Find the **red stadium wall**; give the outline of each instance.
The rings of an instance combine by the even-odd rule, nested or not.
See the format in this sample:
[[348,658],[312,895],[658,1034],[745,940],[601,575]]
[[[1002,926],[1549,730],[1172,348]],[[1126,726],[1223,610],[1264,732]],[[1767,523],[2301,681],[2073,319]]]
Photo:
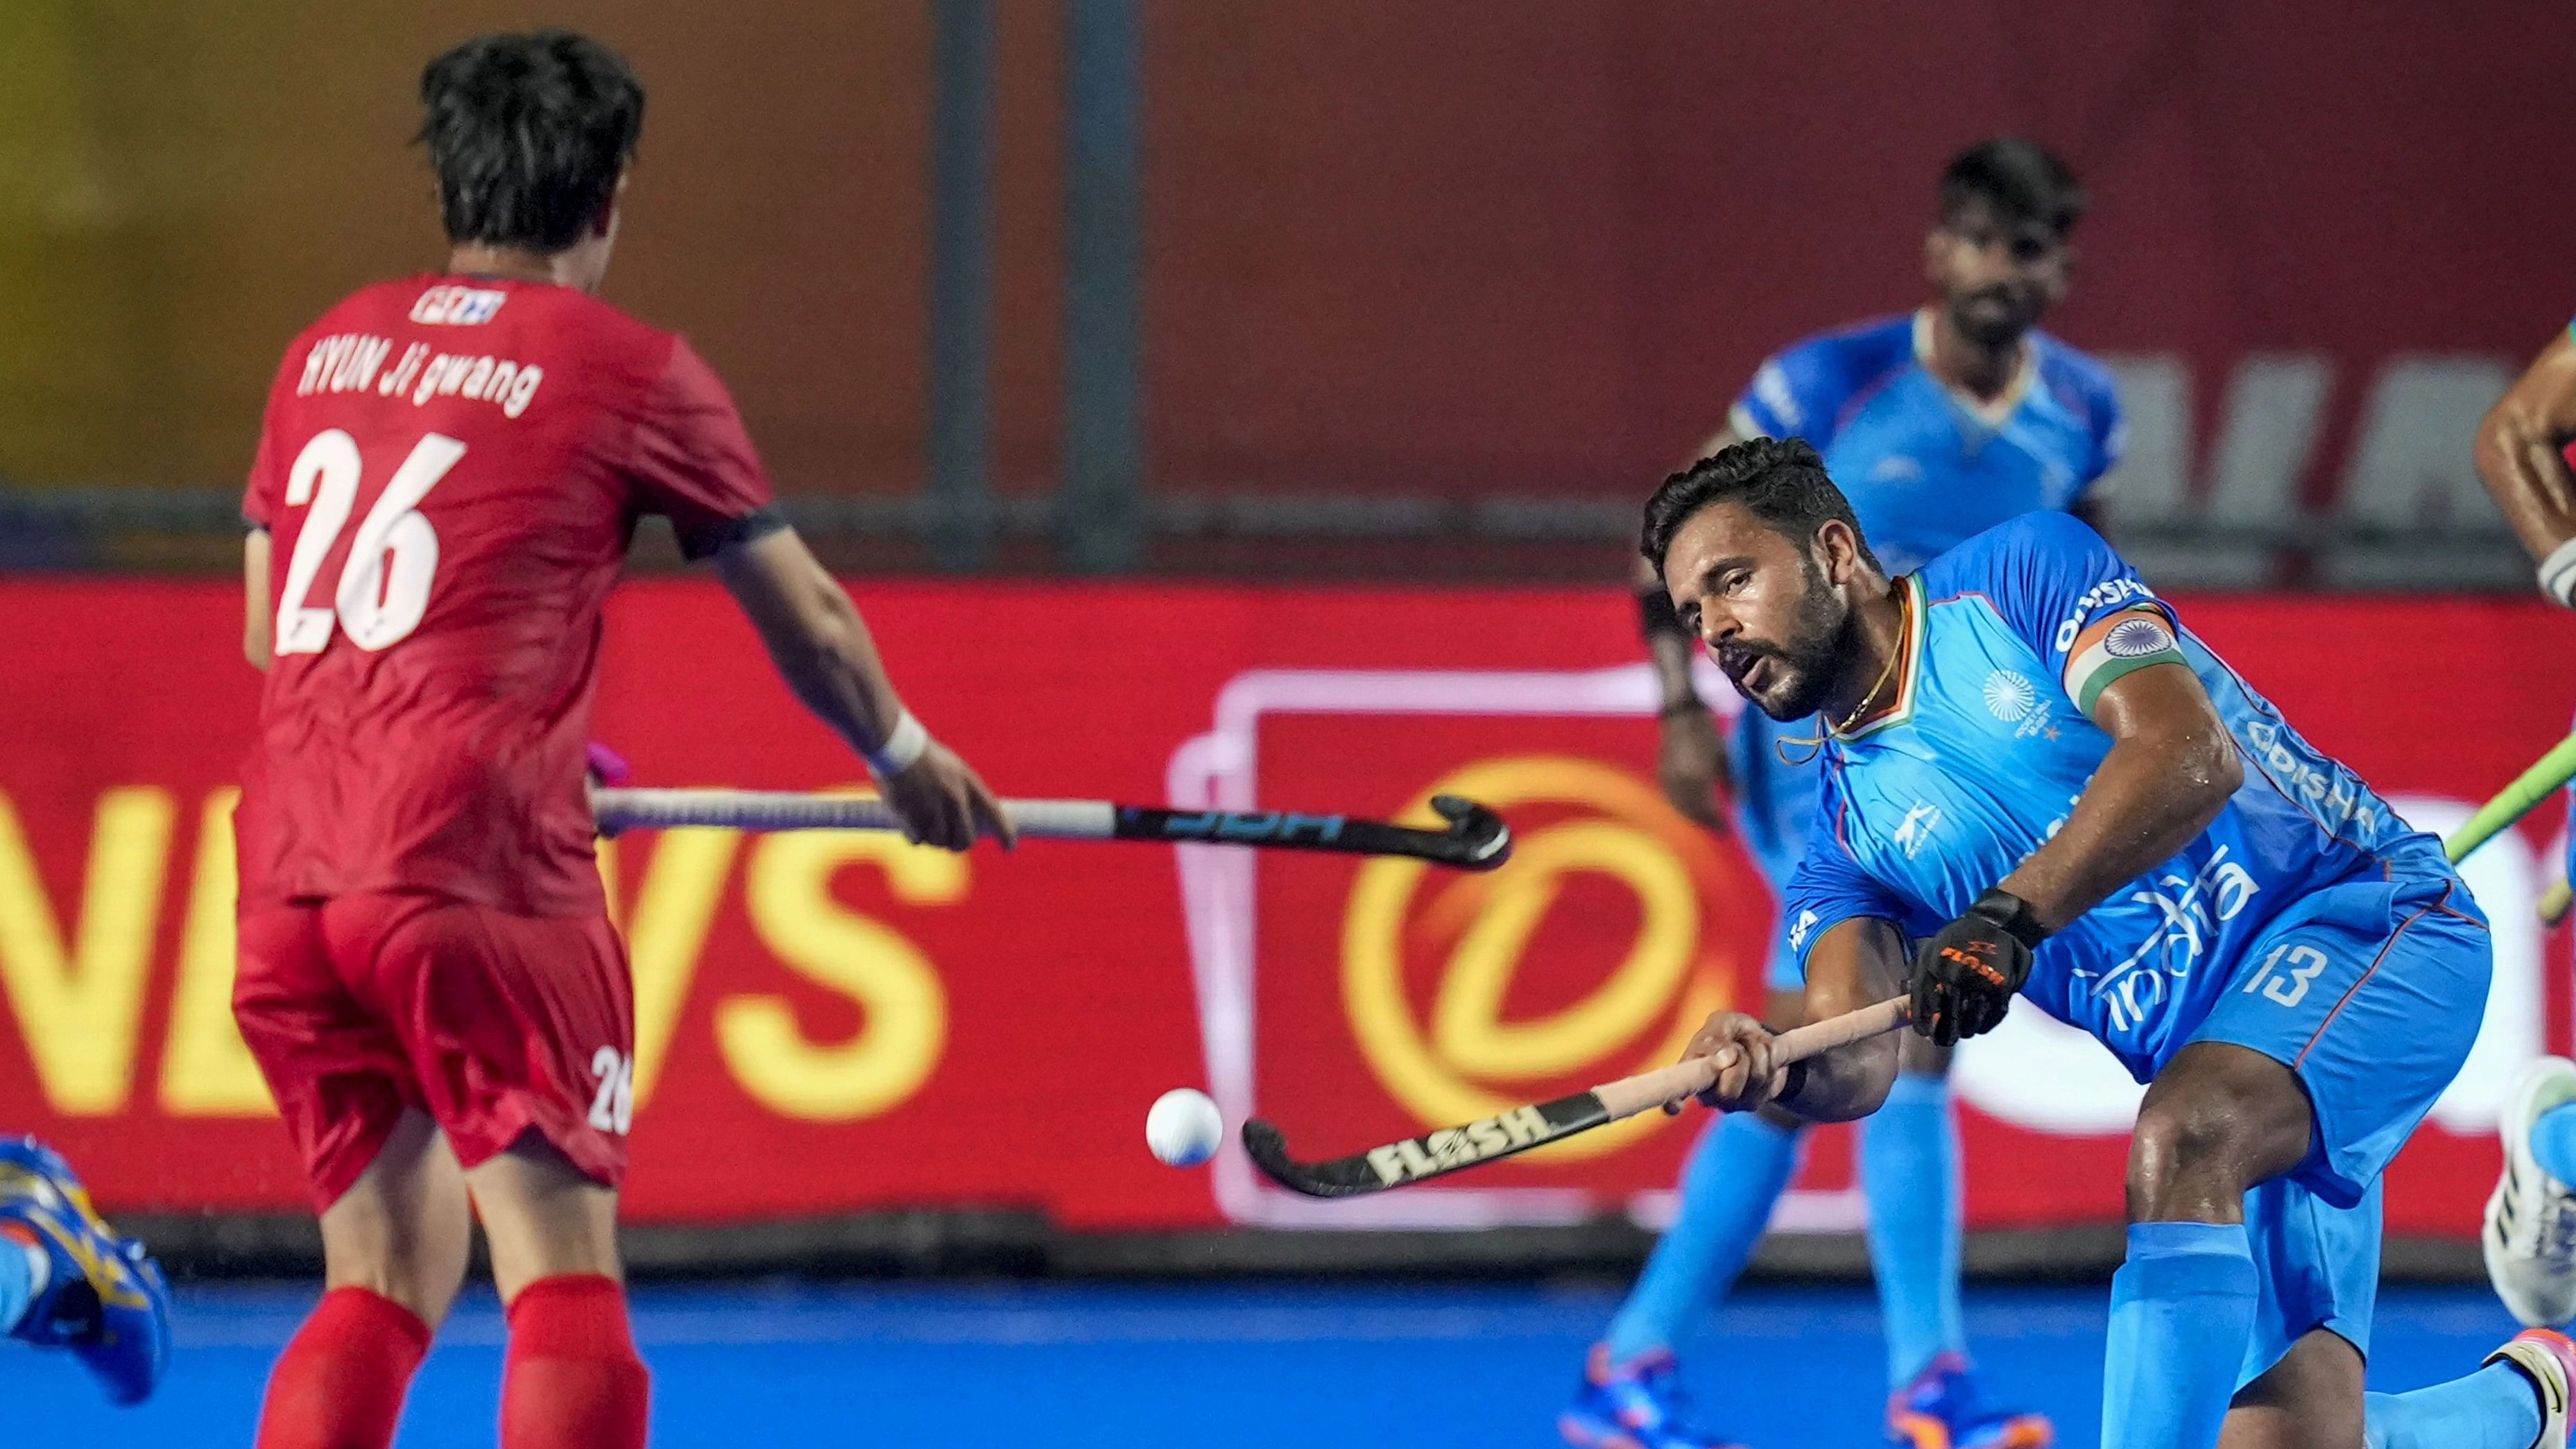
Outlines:
[[[1145,310],[1150,477],[1157,486],[1307,492],[1580,492],[1627,499],[1709,433],[1761,354],[1815,328],[1915,303],[1932,176],[1957,145],[2005,129],[2061,147],[2095,192],[2076,294],[2056,322],[2079,345],[2163,363],[2130,397],[2146,491],[2217,487],[2257,522],[2290,524],[2297,499],[2371,493],[2373,522],[2405,527],[2426,488],[2466,484],[2465,421],[2576,306],[2563,247],[2571,210],[2556,175],[2576,30],[2531,0],[2465,0],[2439,11],[2262,0],[2041,6],[1981,0],[1869,7],[1630,0],[1576,7],[1527,0],[1202,0],[1145,8]],[[38,482],[226,483],[250,457],[263,387],[288,336],[353,284],[435,262],[436,228],[410,133],[418,65],[473,28],[525,22],[524,6],[452,0],[380,14],[306,0],[240,8],[40,6],[20,57],[32,141],[0,173],[27,205],[0,215],[0,277],[24,303],[0,348],[0,473]],[[550,14],[626,46],[653,89],[652,122],[609,295],[690,334],[734,386],[787,490],[909,493],[922,468],[931,40],[928,6],[741,0],[722,15],[668,0],[568,0]],[[995,451],[1005,491],[1044,490],[1054,474],[1061,380],[1061,38],[1055,6],[997,6]]]
[[[1505,872],[1459,877],[1391,863],[1043,843],[955,858],[872,837],[674,832],[617,841],[607,860],[633,947],[642,1025],[631,1210],[642,1220],[732,1220],[895,1207],[1033,1205],[1077,1227],[1567,1219],[1668,1186],[1689,1127],[1656,1117],[1435,1187],[1321,1209],[1260,1193],[1231,1152],[1212,1173],[1164,1170],[1142,1150],[1144,1107],[1167,1086],[1199,1083],[1281,1120],[1299,1143],[1347,1149],[1665,1060],[1700,1012],[1747,996],[1768,922],[1736,848],[1684,826],[1651,788],[1652,697],[1634,666],[1629,606],[1613,591],[1415,592],[925,585],[870,587],[861,596],[916,709],[1008,792],[1397,813],[1440,788],[1486,797],[1511,816],[1522,844]],[[235,596],[223,586],[0,580],[0,1125],[60,1140],[115,1208],[293,1209],[302,1202],[283,1136],[229,1022],[231,855],[222,819],[257,680],[234,656]],[[2185,614],[2318,741],[2429,820],[2483,798],[2559,736],[2576,693],[2546,661],[2576,649],[2576,622],[2535,602],[2186,599]],[[629,587],[613,605],[599,725],[651,782],[801,788],[855,778],[854,762],[795,708],[718,592],[678,581]],[[2126,1089],[2101,1053],[2022,1014],[1963,1062],[1973,1223],[1988,1227],[2116,1217]],[[2503,1071],[2561,1033],[2567,995],[2529,920],[2555,813],[2482,860],[2477,889],[2499,920],[2500,998],[2481,1057],[2393,1174],[2389,1211],[2403,1232],[2469,1234],[2493,1168],[2492,1103]],[[1829,1140],[1789,1212],[1807,1227],[1851,1221],[1847,1149]]]
[[1201,483],[1632,493],[1714,430],[1761,354],[1816,329],[1917,304],[1933,180],[1948,153],[1984,133],[2022,131],[2061,149],[2094,193],[2074,298],[2052,324],[2085,348],[2174,358],[2184,369],[2185,472],[2229,421],[2231,382],[2249,360],[2292,356],[2324,364],[2316,434],[2279,462],[2323,500],[2347,486],[2348,456],[2394,359],[2469,354],[2519,365],[2576,307],[2559,241],[2572,219],[2566,196],[2532,182],[2531,161],[2564,150],[2563,113],[2544,102],[2576,62],[2576,41],[2529,4],[2467,4],[2434,23],[2401,8],[2167,1],[2111,7],[1949,3],[1870,8],[1637,0],[1580,8],[1535,4],[1263,5],[1239,1],[1158,10],[1150,56],[1153,391],[1159,477]]

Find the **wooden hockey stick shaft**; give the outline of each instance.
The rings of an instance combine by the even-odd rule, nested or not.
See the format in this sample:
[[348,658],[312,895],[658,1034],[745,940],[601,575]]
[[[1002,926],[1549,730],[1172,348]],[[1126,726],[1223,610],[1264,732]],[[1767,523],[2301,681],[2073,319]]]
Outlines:
[[[1611,1082],[1565,1098],[1513,1108],[1481,1120],[1390,1143],[1341,1158],[1315,1162],[1296,1161],[1276,1126],[1257,1119],[1244,1123],[1241,1136],[1248,1155],[1264,1176],[1302,1195],[1331,1198],[1371,1193],[1442,1175],[1554,1142],[1703,1091],[1715,1081],[1718,1069],[1711,1058],[1700,1058]],[[1775,1059],[1784,1065],[1897,1030],[1910,1019],[1910,1001],[1900,997],[1784,1033],[1773,1044]]]
[[[1773,1061],[1783,1066],[1897,1030],[1910,1020],[1910,1000],[1896,998],[1783,1032],[1773,1043]],[[1618,1120],[1644,1110],[1687,1099],[1708,1088],[1715,1081],[1719,1070],[1713,1057],[1702,1057],[1596,1086],[1591,1091],[1600,1099],[1608,1120]]]

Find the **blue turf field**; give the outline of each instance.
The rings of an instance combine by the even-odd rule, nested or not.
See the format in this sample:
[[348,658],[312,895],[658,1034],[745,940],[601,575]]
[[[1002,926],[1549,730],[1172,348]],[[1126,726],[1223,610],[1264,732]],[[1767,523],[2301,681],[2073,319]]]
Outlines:
[[[655,1443],[666,1446],[847,1445],[1284,1449],[1353,1442],[1430,1446],[1545,1446],[1583,1350],[1613,1307],[1607,1289],[877,1284],[648,1289],[638,1298],[638,1337],[655,1374]],[[1882,1365],[1870,1292],[1841,1288],[1750,1290],[1717,1311],[1685,1363],[1718,1424],[1766,1448],[1873,1444]],[[247,1445],[265,1367],[311,1300],[311,1289],[217,1287],[182,1293],[175,1370],[157,1400],[139,1411],[108,1411],[69,1363],[11,1346],[0,1348],[0,1422],[84,1447]],[[1970,1325],[1994,1382],[2017,1400],[2055,1413],[2068,1449],[2095,1443],[2103,1287],[1979,1289],[1970,1298]],[[400,1443],[408,1447],[492,1445],[502,1326],[491,1298],[479,1295],[458,1310],[415,1386]],[[2382,1299],[2373,1386],[2404,1389],[2461,1373],[2513,1327],[2483,1288],[2392,1291]]]

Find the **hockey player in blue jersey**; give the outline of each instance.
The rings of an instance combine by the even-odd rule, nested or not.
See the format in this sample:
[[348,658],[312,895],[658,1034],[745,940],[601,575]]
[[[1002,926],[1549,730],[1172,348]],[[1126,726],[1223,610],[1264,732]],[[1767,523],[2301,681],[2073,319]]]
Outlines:
[[[1812,448],[1762,439],[1733,447],[1666,481],[1649,505],[1643,551],[1736,688],[1773,720],[1812,720],[1825,776],[1809,847],[1790,888],[1783,936],[1804,965],[1807,1011],[1818,1018],[1910,993],[1916,1032],[1942,1044],[1991,1029],[2017,998],[2097,1037],[2148,1087],[2132,1143],[2126,1261],[2112,1285],[2102,1443],[2109,1449],[2529,1449],[2564,1449],[2576,1345],[2546,1328],[2517,1335],[2469,1377],[2405,1395],[2364,1394],[2363,1366],[2378,1275],[2381,1172],[2464,1060],[2481,1021],[2491,962],[2485,922],[2436,841],[2411,829],[2197,641],[2096,533],[2063,515],[2031,514],[1973,538],[1914,574],[1890,580]],[[1720,1012],[1690,1045],[1721,1066],[1708,1103],[1736,1112],[1777,1106],[1811,1120],[1857,1119],[1882,1107],[1898,1074],[1898,1042],[1886,1037],[1779,1070],[1758,1018]]]
[[[1765,361],[1704,453],[1752,437],[1804,438],[1823,454],[1886,563],[1901,572],[2000,522],[2034,510],[2084,510],[2094,481],[2117,461],[2121,424],[2109,373],[2096,362],[2035,328],[2068,287],[2068,235],[2086,206],[2075,177],[2041,146],[2005,137],[1960,152],[1940,178],[1938,223],[1925,239],[1925,270],[1937,299],[1922,310],[1813,337]],[[1890,1438],[1918,1449],[2039,1449],[2053,1437],[2044,1418],[1982,1407],[1970,1372],[1959,1308],[1960,1176],[1945,1052],[1922,1043],[1908,1053],[1890,1105],[1862,1131],[1858,1165],[1886,1334]],[[1562,1427],[1576,1445],[1695,1449],[1717,1442],[1675,1408],[1674,1335],[1739,1273],[1795,1168],[1802,1132],[1788,1113],[1726,1117],[1705,1129],[1686,1164],[1674,1219],[1592,1360]],[[1780,753],[1784,729],[1747,710],[1724,744],[1690,680],[1694,648],[1659,580],[1641,573],[1638,600],[1662,688],[1660,773],[1675,807],[1715,828],[1721,780],[1743,840],[1777,896],[1799,861],[1816,795],[1810,752]],[[1792,959],[1776,952],[1768,968],[1770,1024],[1797,1025],[1800,983]]]

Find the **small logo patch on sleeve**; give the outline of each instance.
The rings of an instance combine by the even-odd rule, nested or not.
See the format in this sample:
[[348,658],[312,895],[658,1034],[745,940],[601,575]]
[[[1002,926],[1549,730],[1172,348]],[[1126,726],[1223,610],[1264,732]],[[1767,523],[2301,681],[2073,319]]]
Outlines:
[[2171,633],[2160,620],[2140,616],[2124,620],[2113,627],[2104,640],[2106,653],[2116,658],[2134,658],[2175,649],[2177,645]]

